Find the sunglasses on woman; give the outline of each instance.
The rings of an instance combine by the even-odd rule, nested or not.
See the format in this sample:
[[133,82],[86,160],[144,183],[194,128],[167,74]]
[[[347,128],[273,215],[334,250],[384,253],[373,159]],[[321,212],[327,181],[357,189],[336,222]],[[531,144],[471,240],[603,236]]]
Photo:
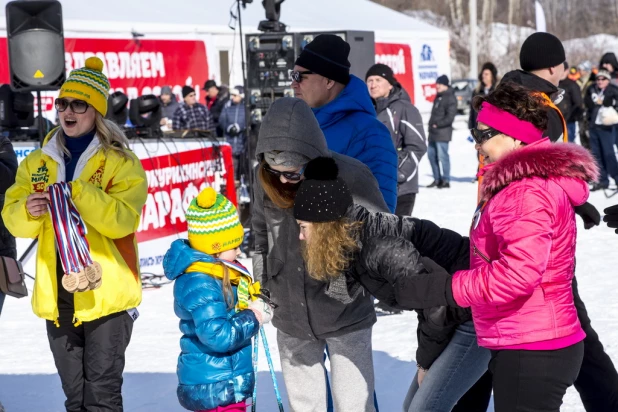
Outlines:
[[314,74],[314,72],[310,71],[303,71],[289,70],[289,78],[293,81],[297,83],[301,83],[304,75]]
[[471,128],[470,132],[474,140],[478,144],[482,144],[487,141],[499,134],[503,133],[493,128],[483,129],[485,130],[480,130],[476,128]]
[[57,98],[55,101],[55,107],[58,112],[64,112],[69,106],[73,112],[77,114],[82,114],[86,112],[88,108],[89,104],[87,102],[80,100],[73,100],[69,102],[66,98]]
[[305,166],[304,166],[297,172],[283,172],[272,169],[266,163],[262,166],[266,171],[278,177],[283,176],[286,180],[293,181],[300,181],[304,172],[305,168]]

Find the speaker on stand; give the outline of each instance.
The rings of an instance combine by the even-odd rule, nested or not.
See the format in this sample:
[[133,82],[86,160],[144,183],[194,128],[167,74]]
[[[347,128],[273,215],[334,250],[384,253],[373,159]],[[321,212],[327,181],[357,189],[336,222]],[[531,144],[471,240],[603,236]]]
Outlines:
[[37,92],[38,113],[40,118],[39,125],[39,136],[41,144],[43,140],[43,129],[41,96],[40,92],[58,90],[64,82],[66,78],[64,54],[64,43],[62,13],[61,2],[54,0],[12,1],[6,4],[6,26],[8,43],[10,74],[10,83],[13,90],[19,92]]

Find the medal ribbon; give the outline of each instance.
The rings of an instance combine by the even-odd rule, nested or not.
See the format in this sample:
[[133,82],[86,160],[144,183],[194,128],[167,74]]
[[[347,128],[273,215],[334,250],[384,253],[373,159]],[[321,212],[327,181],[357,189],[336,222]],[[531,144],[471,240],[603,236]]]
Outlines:
[[65,182],[49,185],[50,201],[49,209],[53,225],[60,258],[65,274],[72,272],[76,273],[82,270],[87,266],[93,263],[89,251],[89,245],[85,237],[87,232],[85,224],[78,212],[72,200],[70,185]]
[[71,187],[65,183],[64,186],[64,192],[71,218],[70,222],[72,223],[73,228],[72,233],[77,251],[77,255],[82,264],[83,267],[88,266],[93,264],[93,261],[90,255],[90,251],[89,244],[86,237],[87,231],[85,223],[76,208],[72,199]]

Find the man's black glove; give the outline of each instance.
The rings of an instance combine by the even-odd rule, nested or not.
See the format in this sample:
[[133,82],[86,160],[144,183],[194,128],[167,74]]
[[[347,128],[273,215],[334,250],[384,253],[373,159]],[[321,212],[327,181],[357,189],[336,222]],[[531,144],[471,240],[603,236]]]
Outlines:
[[431,259],[427,257],[421,257],[420,262],[425,268],[428,274],[429,275],[423,275],[425,278],[425,286],[424,290],[427,303],[424,307],[444,306],[459,307],[453,298],[452,287],[452,277],[446,270]]
[[614,105],[614,100],[612,96],[610,95],[606,95],[604,98],[603,102],[603,106],[606,107],[610,107]]
[[601,218],[600,214],[594,206],[588,202],[587,202],[582,205],[574,207],[575,213],[579,215],[583,220],[584,224],[584,228],[587,230],[591,228],[600,224]]
[[604,222],[607,222],[607,226],[610,228],[616,228],[615,233],[618,234],[618,205],[614,205],[614,206],[609,207],[604,210],[605,215],[603,219]]

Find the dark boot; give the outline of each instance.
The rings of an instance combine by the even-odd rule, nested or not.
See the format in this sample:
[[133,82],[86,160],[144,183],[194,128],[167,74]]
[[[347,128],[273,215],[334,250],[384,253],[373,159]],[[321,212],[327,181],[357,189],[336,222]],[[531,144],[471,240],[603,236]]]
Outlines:
[[438,186],[439,189],[448,188],[450,188],[450,183],[448,182],[441,182]]
[[427,188],[431,188],[440,187],[442,185],[442,181],[438,181],[434,180],[431,184],[427,186]]
[[609,185],[608,184],[594,183],[590,189],[590,191],[596,191],[606,189],[608,189]]

